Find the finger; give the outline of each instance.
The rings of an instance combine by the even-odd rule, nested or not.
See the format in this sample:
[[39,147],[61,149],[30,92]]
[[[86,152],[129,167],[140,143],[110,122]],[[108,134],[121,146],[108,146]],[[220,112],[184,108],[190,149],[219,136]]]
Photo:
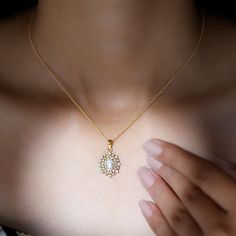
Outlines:
[[147,160],[149,164],[163,179],[166,182],[179,198],[188,211],[204,232],[210,227],[214,227],[218,222],[223,222],[227,214],[224,210],[204,193],[203,194],[202,190],[191,182],[180,173],[164,164],[161,166],[155,164],[156,160],[155,157],[149,156],[148,155]]
[[232,162],[227,160],[222,157],[221,157],[218,155],[216,153],[213,159],[213,160],[215,163],[216,164],[222,168],[230,175],[236,180],[236,164],[232,163]]
[[144,200],[143,199],[139,201],[139,206],[141,210],[141,211],[147,222],[154,233],[159,236],[177,236],[176,234],[171,228],[163,216],[160,210],[153,202]]
[[236,184],[234,179],[215,164],[199,157],[171,143],[166,142],[155,139],[153,139],[144,144],[144,148],[148,153],[149,155],[154,156],[160,161],[164,163],[182,174],[200,188],[216,202],[226,210],[230,210],[234,205],[236,197]]
[[[147,168],[143,167],[138,170],[138,175],[143,185],[147,190],[150,195],[154,201],[160,209],[166,220],[174,231],[178,234],[176,235],[187,236],[191,235],[194,236],[198,236],[202,234],[200,229],[189,213],[180,201],[171,190],[167,185],[156,173],[151,171]],[[153,182],[150,182],[149,178],[153,178]]]

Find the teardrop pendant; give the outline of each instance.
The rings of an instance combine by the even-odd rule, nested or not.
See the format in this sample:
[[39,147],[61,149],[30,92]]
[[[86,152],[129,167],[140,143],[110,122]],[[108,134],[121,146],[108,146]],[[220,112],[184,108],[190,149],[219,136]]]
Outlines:
[[119,173],[120,168],[121,164],[119,158],[119,157],[117,154],[113,153],[113,147],[112,149],[113,143],[113,141],[112,140],[108,140],[108,146],[107,151],[100,160],[99,162],[100,164],[100,168],[102,172],[102,173],[111,178],[112,177]]

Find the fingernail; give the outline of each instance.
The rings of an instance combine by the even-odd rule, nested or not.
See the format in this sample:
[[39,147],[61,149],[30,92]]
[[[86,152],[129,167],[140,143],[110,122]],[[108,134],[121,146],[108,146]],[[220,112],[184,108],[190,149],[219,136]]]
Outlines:
[[150,166],[151,167],[155,170],[159,170],[163,165],[163,163],[159,161],[153,156],[148,155],[147,157],[147,161]]
[[142,199],[143,200],[140,200],[138,204],[139,204],[139,208],[140,207],[143,214],[147,217],[151,217],[153,213],[152,207],[148,204],[148,202]]
[[152,139],[147,141],[143,144],[144,151],[145,150],[149,155],[154,156],[156,156],[160,154],[161,154],[162,150],[161,145],[160,147],[160,142],[158,140]]
[[142,183],[143,183],[145,187],[149,187],[153,185],[154,185],[155,181],[155,178],[147,168],[143,167],[142,167],[138,169],[137,173],[140,178]]

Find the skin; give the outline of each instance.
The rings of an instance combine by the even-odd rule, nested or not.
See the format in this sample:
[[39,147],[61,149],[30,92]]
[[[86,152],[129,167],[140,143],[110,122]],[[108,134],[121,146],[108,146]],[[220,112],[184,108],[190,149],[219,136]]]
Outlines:
[[143,213],[154,233],[158,235],[170,236],[179,235],[183,236],[188,235],[200,236],[201,235],[222,235],[233,236],[236,232],[235,221],[236,211],[235,203],[236,193],[236,182],[234,178],[217,165],[209,161],[203,159],[171,143],[156,139],[152,139],[144,144],[144,148],[148,154],[147,159],[151,169],[143,167],[138,170],[138,175],[143,185],[150,195],[154,202],[142,200],[139,203]]
[[[138,179],[137,172],[140,166],[147,165],[142,147],[143,142],[150,138],[161,138],[189,151],[195,155],[215,162],[222,166],[235,163],[235,120],[236,116],[235,103],[235,84],[236,36],[235,23],[219,17],[206,15],[207,29],[203,42],[191,63],[183,72],[180,77],[136,123],[114,145],[114,151],[120,155],[122,165],[120,174],[111,179],[99,173],[98,161],[106,148],[106,140],[101,138],[64,95],[44,69],[37,61],[29,45],[27,34],[27,25],[31,14],[30,10],[0,22],[0,144],[0,223],[19,229],[34,235],[153,235],[153,232],[143,217],[138,206],[139,199],[150,196]],[[54,1],[40,0],[33,26],[33,36],[35,44],[43,57],[101,129],[112,138],[117,135],[150,100],[153,96],[184,61],[194,46],[199,36],[201,25],[201,16],[191,0],[134,1],[102,0],[95,1],[59,0],[56,6]],[[223,169],[234,176],[233,167]],[[173,197],[171,202],[163,202],[165,207],[176,201]],[[163,222],[163,227],[170,231],[167,223]],[[157,207],[157,203],[153,200],[153,206]],[[153,221],[161,219],[158,215]],[[220,161],[215,161],[216,154]]]

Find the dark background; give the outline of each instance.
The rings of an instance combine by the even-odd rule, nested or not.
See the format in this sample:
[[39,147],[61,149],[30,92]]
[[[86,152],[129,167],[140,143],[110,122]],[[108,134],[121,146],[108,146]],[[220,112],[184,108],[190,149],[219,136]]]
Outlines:
[[[200,6],[213,14],[217,14],[224,15],[232,19],[236,20],[236,9],[235,4],[236,6],[236,0],[196,0]],[[0,0],[0,18],[4,18],[5,17],[13,14],[21,10],[31,7],[36,4],[37,4],[37,0]],[[55,4],[56,4],[56,0],[55,0]]]

